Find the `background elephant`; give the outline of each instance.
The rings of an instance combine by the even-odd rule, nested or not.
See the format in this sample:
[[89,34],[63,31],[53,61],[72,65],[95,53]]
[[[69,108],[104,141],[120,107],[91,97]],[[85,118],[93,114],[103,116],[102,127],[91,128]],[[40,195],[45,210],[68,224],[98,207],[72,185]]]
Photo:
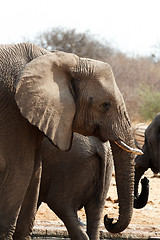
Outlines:
[[[38,204],[38,208],[41,202],[46,202],[49,206],[65,224],[69,233],[71,239],[80,240],[99,240],[99,225],[105,202],[107,192],[109,187],[112,174],[113,164],[113,159],[109,142],[103,144],[96,137],[85,137],[79,134],[74,134],[73,143],[70,151],[65,152],[61,151],[50,143],[47,138],[44,139],[42,145],[42,176]],[[87,219],[87,235],[83,230],[77,216],[77,211],[84,206]]]
[[[143,191],[142,196],[141,193],[139,197],[138,192],[138,187],[139,181],[146,170],[149,168],[155,173],[159,173],[160,171],[160,113],[158,113],[150,125],[146,128],[145,133],[145,142],[143,146],[142,150],[144,154],[140,156],[137,156],[135,160],[136,161],[135,182],[135,194],[134,207],[136,208],[140,208],[144,207],[147,203],[149,192],[149,186],[147,180],[143,180],[145,181],[144,185],[142,189]],[[143,199],[142,197],[143,194]]]
[[66,53],[58,51],[51,53],[35,45],[22,43],[15,45],[0,45],[0,194],[1,198],[0,205],[0,235],[2,239],[11,239],[14,233],[14,239],[29,239],[29,235],[32,229],[37,203],[41,171],[40,152],[41,142],[44,134],[57,146],[62,150],[68,150],[71,145],[73,132],[77,132],[84,135],[92,135],[99,138],[103,142],[110,140],[116,168],[117,184],[119,191],[119,218],[117,222],[112,225],[112,220],[106,219],[106,226],[109,231],[114,232],[119,232],[124,230],[128,225],[131,219],[133,208],[134,172],[134,161],[132,152],[127,152],[119,148],[116,143],[129,145],[129,151],[133,149],[134,144],[129,117],[128,116],[123,98],[116,84],[111,67],[106,63],[90,59],[80,58],[74,54]]

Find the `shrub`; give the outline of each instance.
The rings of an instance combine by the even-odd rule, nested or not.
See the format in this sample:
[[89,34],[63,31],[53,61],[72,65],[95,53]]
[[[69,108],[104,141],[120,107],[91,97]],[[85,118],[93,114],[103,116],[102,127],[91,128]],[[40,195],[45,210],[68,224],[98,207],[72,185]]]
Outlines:
[[140,97],[140,101],[139,105],[140,115],[141,116],[143,120],[148,121],[152,121],[155,116],[159,111],[160,113],[160,91],[155,90],[152,86],[145,86],[144,88],[142,85],[138,91],[138,93]]

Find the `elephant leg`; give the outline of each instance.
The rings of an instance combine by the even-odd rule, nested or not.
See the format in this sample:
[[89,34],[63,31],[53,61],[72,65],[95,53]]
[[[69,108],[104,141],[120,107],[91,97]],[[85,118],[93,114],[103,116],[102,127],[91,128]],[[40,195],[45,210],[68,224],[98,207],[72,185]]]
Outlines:
[[109,153],[109,158],[107,163],[107,167],[106,165],[102,165],[103,178],[100,180],[100,184],[98,189],[95,192],[95,193],[88,202],[85,206],[85,209],[87,221],[87,233],[89,237],[90,240],[98,240],[100,239],[100,235],[99,230],[100,222],[102,215],[105,203],[105,201],[110,184],[112,176],[113,168],[113,162],[111,161],[112,159],[110,154]]
[[37,203],[39,192],[40,181],[41,175],[41,153],[40,148],[36,150],[35,157],[34,168],[31,180],[28,187],[27,191],[24,198],[19,216],[17,221],[15,233],[14,232],[13,239],[16,240],[27,240],[31,239],[31,235],[33,227],[35,217],[37,209]]
[[94,199],[87,203],[86,207],[85,205],[85,210],[87,218],[87,233],[89,237],[90,240],[99,240],[100,238],[99,233],[99,229],[101,217],[103,210],[103,205],[102,203],[100,208],[99,202],[98,204]]
[[[1,182],[0,191],[0,239],[8,239],[6,240],[12,239],[12,236],[15,230],[16,225],[17,217],[20,211],[21,206],[31,178],[31,173],[32,165],[28,163],[30,170],[28,171],[24,167],[23,169],[22,164],[17,162],[16,161],[17,167],[5,177],[5,179],[2,184]],[[18,177],[21,176],[21,178]]]
[[66,217],[61,218],[65,225],[67,229],[71,240],[89,240],[89,238],[85,232],[78,219],[77,214],[73,212],[74,213],[68,213],[68,214],[64,216]]
[[59,205],[55,205],[57,204],[57,200],[54,205],[54,203],[52,200],[52,198],[49,198],[51,199],[47,201],[48,205],[56,214],[63,222],[65,225],[67,229],[71,240],[89,240],[89,238],[88,236],[81,225],[78,219],[77,212],[73,211],[75,210],[70,209],[66,206],[61,204]]

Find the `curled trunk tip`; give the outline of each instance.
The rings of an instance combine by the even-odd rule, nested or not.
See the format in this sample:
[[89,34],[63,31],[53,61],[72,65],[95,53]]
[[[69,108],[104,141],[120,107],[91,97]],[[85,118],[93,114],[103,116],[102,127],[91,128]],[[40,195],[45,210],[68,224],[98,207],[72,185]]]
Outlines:
[[121,225],[119,220],[116,221],[118,222],[113,223],[114,219],[112,218],[108,218],[108,217],[106,214],[104,217],[104,223],[106,230],[112,233],[119,233],[125,230],[128,226],[130,222],[130,218],[128,221],[125,221],[127,222],[122,224],[124,225]]

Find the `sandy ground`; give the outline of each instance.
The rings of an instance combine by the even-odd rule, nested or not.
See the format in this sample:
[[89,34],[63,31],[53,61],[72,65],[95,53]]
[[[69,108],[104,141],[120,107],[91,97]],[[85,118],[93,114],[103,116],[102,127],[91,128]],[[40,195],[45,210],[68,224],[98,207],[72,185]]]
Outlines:
[[[160,235],[159,229],[160,225],[160,175],[156,175],[156,176],[150,171],[152,170],[148,170],[145,174],[145,176],[149,179],[150,185],[150,190],[149,199],[147,205],[142,209],[134,209],[133,216],[130,224],[129,227],[135,229],[135,231],[157,232],[159,237]],[[108,193],[104,210],[103,215],[107,214],[110,216],[108,217],[114,217],[114,218],[118,216],[118,210],[117,195],[116,190],[115,179],[114,174],[113,174],[111,183],[110,188]],[[42,203],[38,211],[36,216],[36,220],[41,220],[56,221],[54,222],[59,221],[58,217],[50,210],[46,204]],[[79,216],[84,223],[85,221],[85,213],[83,209],[78,212]],[[102,225],[100,226],[103,226],[103,216],[102,217]]]

